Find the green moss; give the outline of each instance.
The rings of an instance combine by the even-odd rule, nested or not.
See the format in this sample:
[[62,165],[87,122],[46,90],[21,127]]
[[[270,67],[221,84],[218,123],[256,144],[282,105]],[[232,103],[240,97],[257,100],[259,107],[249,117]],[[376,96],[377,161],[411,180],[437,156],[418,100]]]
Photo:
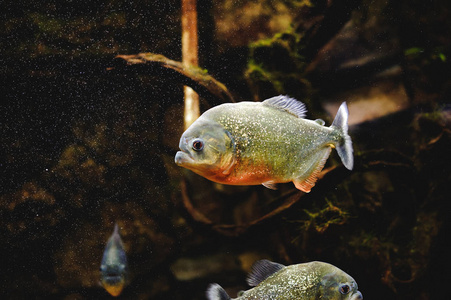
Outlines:
[[191,67],[191,70],[195,72],[200,75],[208,75],[208,70],[197,66],[193,66],[195,67]]
[[442,63],[446,63],[447,59],[447,52],[449,52],[448,48],[442,45],[438,45],[433,47],[411,47],[404,50],[404,55],[407,60],[412,61],[416,61],[417,63],[421,63],[425,65],[429,65],[435,62]]
[[309,83],[304,76],[304,72],[307,65],[302,55],[300,54],[303,47],[302,40],[302,36],[293,29],[287,31],[275,34],[273,37],[260,40],[250,44],[249,58],[245,75],[248,82],[254,95],[254,99],[260,100],[276,94],[288,94],[304,101],[309,97],[311,88]]
[[265,69],[263,65],[254,64],[249,66],[245,74],[247,79],[257,84],[262,83],[262,84],[269,83],[276,92],[277,93],[284,93],[284,86],[283,81],[279,80],[280,74],[274,73],[275,72],[270,72]]
[[342,225],[346,223],[349,217],[349,213],[340,208],[336,206],[330,201],[326,200],[326,206],[319,210],[315,211],[303,210],[307,215],[307,220],[302,221],[304,230],[308,230],[309,228],[313,228],[316,232],[321,233],[325,232],[330,226],[334,224],[338,225]]
[[428,119],[429,120],[440,124],[444,124],[446,121],[442,111],[440,110],[436,110],[431,112],[421,114],[420,118]]

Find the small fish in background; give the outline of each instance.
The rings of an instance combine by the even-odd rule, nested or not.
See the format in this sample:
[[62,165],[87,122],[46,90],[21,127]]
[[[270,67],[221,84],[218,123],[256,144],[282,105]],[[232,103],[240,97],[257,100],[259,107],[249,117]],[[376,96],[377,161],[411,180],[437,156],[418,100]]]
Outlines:
[[180,149],[175,156],[175,163],[215,182],[232,185],[262,185],[275,190],[277,183],[293,182],[300,191],[309,192],[314,185],[332,149],[336,149],[345,167],[351,171],[353,167],[353,151],[351,139],[348,133],[348,111],[346,103],[342,103],[331,126],[327,128],[323,120],[305,120],[306,109],[303,103],[283,95],[260,102],[246,102],[221,104],[206,111],[183,133],[179,145]]
[[106,245],[100,267],[101,277],[101,283],[107,292],[116,297],[121,293],[126,284],[128,277],[128,265],[123,243],[119,234],[119,228],[116,222],[112,235],[109,238]]
[[[317,261],[287,266],[265,260],[260,260],[255,263],[247,279],[248,284],[254,288],[239,293],[237,300],[293,300],[297,299],[308,300],[361,300],[364,298],[358,288],[357,284],[353,278],[338,268],[330,264]],[[220,285],[216,284],[211,284],[207,290],[206,295],[208,300],[228,300],[232,299]]]

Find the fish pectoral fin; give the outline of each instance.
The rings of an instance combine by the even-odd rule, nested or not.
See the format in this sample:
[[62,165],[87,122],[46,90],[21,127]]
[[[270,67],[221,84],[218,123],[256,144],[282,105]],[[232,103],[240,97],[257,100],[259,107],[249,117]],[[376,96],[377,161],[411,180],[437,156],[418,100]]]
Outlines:
[[313,187],[315,185],[319,175],[325,164],[331,152],[331,147],[327,147],[319,153],[316,157],[315,162],[310,169],[311,170],[309,176],[306,178],[293,180],[294,185],[295,183],[296,188],[306,193],[309,193]]
[[276,183],[270,182],[265,182],[263,183],[262,184],[262,185],[269,189],[276,190],[277,190],[277,186]]
[[236,162],[236,158],[234,157],[233,156],[229,164],[222,172],[223,175],[229,175],[232,171],[233,167],[234,167]]

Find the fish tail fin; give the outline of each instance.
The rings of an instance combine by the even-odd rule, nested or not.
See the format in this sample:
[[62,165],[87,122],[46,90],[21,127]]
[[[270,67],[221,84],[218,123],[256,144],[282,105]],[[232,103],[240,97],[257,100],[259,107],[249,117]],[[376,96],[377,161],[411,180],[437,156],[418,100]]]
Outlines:
[[206,292],[207,299],[210,300],[231,300],[230,296],[227,293],[220,285],[215,283],[216,284],[211,284],[208,288]]
[[337,152],[341,159],[343,164],[347,169],[352,170],[354,165],[353,150],[351,138],[348,134],[348,118],[349,114],[346,102],[343,102],[340,107],[334,120],[331,127],[334,127],[340,131],[341,141],[335,145]]

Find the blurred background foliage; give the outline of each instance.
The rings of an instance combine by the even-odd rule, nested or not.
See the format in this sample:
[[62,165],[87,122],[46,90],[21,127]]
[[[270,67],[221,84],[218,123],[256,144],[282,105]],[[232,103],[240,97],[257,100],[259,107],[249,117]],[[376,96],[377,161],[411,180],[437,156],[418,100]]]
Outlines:
[[[334,153],[326,166],[327,172],[310,194],[299,194],[290,183],[274,191],[259,187],[230,187],[213,184],[176,166],[173,160],[183,128],[183,88],[177,78],[149,72],[144,68],[122,68],[113,62],[117,54],[158,53],[175,60],[181,60],[180,1],[143,1],[100,0],[90,1],[4,1],[0,3],[1,146],[0,151],[0,249],[1,257],[0,294],[3,299],[101,299],[110,297],[98,284],[101,254],[116,221],[120,226],[130,265],[131,280],[120,299],[205,299],[204,293],[209,283],[218,282],[234,297],[239,290],[246,289],[245,274],[256,259],[267,258],[286,264],[315,260],[331,262],[355,278],[365,299],[422,299],[447,298],[446,274],[451,266],[448,241],[450,230],[450,98],[451,94],[450,67],[450,1],[330,0],[198,1],[200,67],[226,85],[236,100],[259,100],[285,93],[307,103],[310,119],[324,118],[329,125],[341,101],[349,101],[356,165],[352,173],[343,169]],[[213,104],[201,98],[201,112]]]

